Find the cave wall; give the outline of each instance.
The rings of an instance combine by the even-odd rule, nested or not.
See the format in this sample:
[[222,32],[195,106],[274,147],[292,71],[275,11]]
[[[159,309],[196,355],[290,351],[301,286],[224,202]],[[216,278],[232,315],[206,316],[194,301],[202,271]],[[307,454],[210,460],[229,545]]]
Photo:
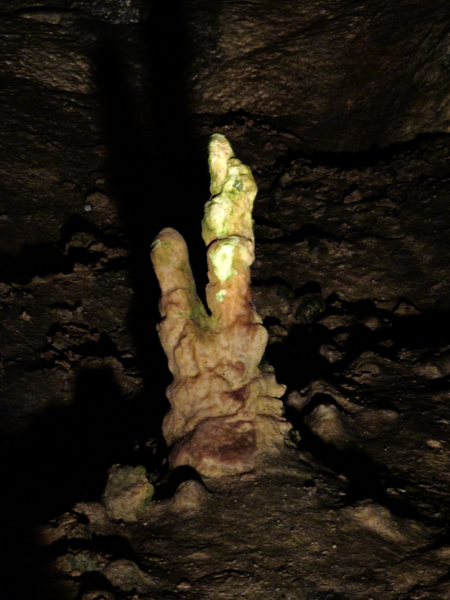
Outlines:
[[[16,0],[0,8],[0,360],[2,475],[13,492],[4,499],[3,510],[19,523],[26,513],[32,522],[54,516],[81,498],[99,497],[112,463],[140,461],[150,470],[162,467],[165,451],[159,429],[168,405],[163,392],[170,379],[155,331],[159,290],[148,259],[151,240],[164,225],[178,228],[187,240],[199,289],[204,289],[206,270],[200,223],[208,195],[207,142],[213,132],[225,133],[240,158],[252,168],[259,190],[254,212],[257,255],[253,270],[255,302],[272,336],[268,355],[291,393],[309,389],[315,378],[342,373],[366,351],[388,360],[401,355],[415,365],[415,375],[444,388],[448,374],[449,308],[448,248],[450,159],[450,10],[443,0],[424,3],[415,0],[363,2],[183,2],[176,5],[114,0],[40,3]],[[419,482],[437,480],[440,499],[444,493],[448,454],[417,469],[408,450],[423,433],[423,445],[447,415],[439,388],[434,411],[425,418],[405,401],[404,411],[413,413],[397,453],[391,451],[394,472],[404,462]],[[366,357],[353,369],[361,380],[381,367]],[[4,553],[14,575],[22,567],[16,553]],[[416,402],[422,406],[430,396],[426,389]],[[383,391],[365,390],[369,399]],[[381,442],[373,451],[375,457],[383,451]]]

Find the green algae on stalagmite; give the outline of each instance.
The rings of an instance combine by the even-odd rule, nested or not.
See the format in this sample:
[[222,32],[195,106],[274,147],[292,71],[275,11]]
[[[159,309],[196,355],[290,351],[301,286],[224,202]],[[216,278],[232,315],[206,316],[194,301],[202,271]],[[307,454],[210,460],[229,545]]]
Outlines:
[[286,388],[278,383],[271,367],[260,368],[261,362],[267,343],[268,335],[252,303],[250,285],[250,266],[254,260],[254,234],[251,214],[257,189],[250,169],[235,158],[232,148],[225,136],[214,134],[209,145],[209,163],[211,178],[211,199],[207,202],[202,227],[202,235],[207,247],[209,285],[205,290],[210,316],[197,294],[184,238],[172,228],[162,229],[153,244],[151,257],[161,288],[160,312],[163,319],[158,326],[158,333],[174,379],[166,391],[171,407],[163,422],[163,434],[169,446],[173,446],[170,456],[171,467],[190,465],[206,476],[217,477],[251,471],[265,455],[276,453],[282,447],[285,434],[290,428],[283,416],[283,408],[280,399]]

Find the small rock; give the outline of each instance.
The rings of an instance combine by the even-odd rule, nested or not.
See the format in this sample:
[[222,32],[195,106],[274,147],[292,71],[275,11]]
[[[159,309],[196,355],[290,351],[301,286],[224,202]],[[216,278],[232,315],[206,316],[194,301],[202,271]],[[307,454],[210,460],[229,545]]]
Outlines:
[[180,484],[172,500],[172,504],[171,508],[176,512],[183,513],[189,511],[194,511],[201,507],[208,498],[208,493],[204,486],[199,481],[193,480],[189,480]]
[[321,346],[319,350],[319,354],[325,358],[328,362],[333,363],[343,359],[344,358],[344,354],[333,346],[326,344]]
[[391,326],[388,321],[383,319],[376,315],[368,315],[358,320],[357,323],[363,326],[372,331],[374,331]]
[[106,194],[96,191],[89,194],[86,198],[86,203],[92,206],[97,208],[101,208],[107,206],[110,202],[109,198]]
[[88,519],[90,524],[94,527],[101,526],[105,525],[108,521],[107,513],[105,507],[101,503],[97,502],[82,502],[75,505],[74,511],[78,514],[85,515]]
[[330,330],[335,330],[333,329],[344,327],[348,327],[352,325],[355,319],[354,315],[332,314],[320,318],[320,323],[326,327]]
[[339,448],[344,448],[351,439],[344,424],[341,412],[333,403],[324,403],[318,405],[312,412],[305,417],[305,423],[315,435],[317,435],[323,442],[332,444]]
[[419,375],[428,379],[436,379],[450,375],[450,353],[446,352],[446,353],[436,355],[423,362],[417,363],[414,367],[414,371]]
[[325,301],[321,293],[310,293],[301,298],[294,316],[303,322],[310,323],[314,321],[326,308]]
[[350,333],[348,331],[344,331],[335,335],[333,339],[336,344],[344,346],[348,341],[350,337]]
[[442,444],[440,441],[436,440],[429,440],[426,442],[428,446],[434,449],[438,450],[442,448]]
[[266,328],[268,329],[269,337],[269,344],[277,342],[288,336],[288,331],[283,327],[279,325],[273,325]]
[[359,382],[368,379],[379,376],[382,371],[382,368],[386,366],[386,360],[382,359],[379,355],[369,351],[368,352],[364,352],[351,364],[351,370],[352,378]]
[[182,590],[180,591],[192,589],[190,588],[193,586],[187,580],[183,580],[177,585],[177,589]]
[[288,433],[288,438],[290,443],[295,447],[300,443],[302,439],[300,434],[298,430],[294,429],[291,429]]
[[66,252],[70,247],[83,248],[87,248],[97,240],[92,234],[87,233],[83,231],[75,232],[68,243],[67,243],[65,248]]
[[371,530],[386,539],[393,541],[400,542],[405,541],[405,537],[400,531],[396,522],[389,510],[377,504],[361,504],[352,509],[352,516],[364,527]]
[[394,341],[391,339],[385,339],[387,340],[383,340],[378,343],[378,346],[386,348],[390,348],[394,346]]
[[101,571],[106,565],[106,558],[97,553],[84,550],[77,552],[71,552],[59,557],[49,566],[57,573],[67,574],[75,577],[87,572]]
[[136,522],[144,509],[151,501],[154,493],[154,488],[147,479],[145,468],[142,466],[135,467],[118,465],[114,465],[109,471],[109,475],[105,491],[103,497],[103,502],[110,517],[114,519],[121,520],[127,522]]
[[57,519],[38,527],[34,530],[35,536],[35,542],[39,545],[48,546],[59,540],[66,538],[69,539],[91,539],[92,533],[87,525],[80,520],[78,515],[70,512],[63,515]]
[[418,315],[421,313],[414,306],[406,302],[400,302],[400,303],[396,308],[394,311],[394,315],[403,317],[404,316]]
[[438,379],[444,376],[443,374],[438,364],[437,364],[432,361],[428,361],[424,363],[419,363],[414,366],[414,372],[418,375],[427,379]]
[[289,406],[294,408],[299,411],[303,410],[307,406],[311,399],[310,394],[302,394],[295,390],[289,394],[286,403]]
[[81,600],[115,600],[116,597],[110,592],[109,592],[102,590],[92,590],[92,591],[85,592],[81,598]]
[[358,202],[362,200],[362,196],[359,190],[354,190],[352,193],[344,197],[343,201],[345,205],[346,204]]
[[0,296],[6,296],[14,289],[10,285],[3,282],[0,282]]
[[123,591],[128,592],[135,590],[139,593],[146,593],[154,582],[154,580],[147,574],[140,570],[138,566],[132,561],[124,559],[114,561],[103,570],[103,574],[113,586],[118,588]]
[[395,518],[387,508],[369,501],[363,501],[349,510],[353,518],[362,526],[372,531],[381,537],[389,541],[400,543],[411,541],[417,536],[421,537],[426,534],[426,528],[421,524],[411,519],[401,519]]

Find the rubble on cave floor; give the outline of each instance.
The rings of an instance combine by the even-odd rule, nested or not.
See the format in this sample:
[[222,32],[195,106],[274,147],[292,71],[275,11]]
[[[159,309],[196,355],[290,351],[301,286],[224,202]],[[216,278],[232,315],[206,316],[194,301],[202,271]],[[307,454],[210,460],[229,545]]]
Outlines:
[[[107,510],[100,501],[80,503],[42,527],[35,533],[47,558],[53,586],[64,590],[68,598],[118,598],[122,599],[179,597],[216,599],[242,596],[252,598],[350,598],[359,599],[433,598],[445,600],[450,590],[447,577],[450,546],[448,542],[450,450],[449,438],[450,414],[447,368],[448,347],[401,349],[387,345],[390,356],[367,349],[338,373],[335,362],[333,377],[312,380],[302,389],[292,391],[287,400],[287,413],[296,430],[282,456],[259,471],[220,480],[195,479],[192,471],[156,482],[156,495],[132,524]],[[136,501],[124,488],[123,503]],[[395,325],[389,332],[395,338]]]

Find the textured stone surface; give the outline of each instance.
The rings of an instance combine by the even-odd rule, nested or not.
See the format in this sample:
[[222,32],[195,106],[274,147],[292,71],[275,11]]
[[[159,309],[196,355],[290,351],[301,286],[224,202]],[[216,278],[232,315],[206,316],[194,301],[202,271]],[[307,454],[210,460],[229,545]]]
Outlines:
[[[448,209],[449,184],[442,173],[448,154],[447,143],[429,141],[407,152],[408,166],[396,158],[374,160],[371,165],[345,169],[333,167],[311,168],[313,162],[304,158],[292,162],[282,173],[270,193],[270,208],[267,215],[273,226],[281,229],[277,240],[272,238],[258,246],[255,273],[257,280],[279,276],[296,289],[309,282],[316,282],[326,297],[335,292],[343,300],[354,301],[365,297],[381,303],[395,303],[398,298],[405,297],[420,309],[447,308],[450,291],[445,274],[450,249],[446,226]],[[432,147],[440,154],[431,162],[426,149]]]
[[[447,134],[413,138],[416,133],[447,130],[448,2],[296,3],[193,3],[144,5],[139,24],[122,16],[138,4],[119,2],[55,2],[51,6],[27,1],[2,3],[0,25],[0,291],[1,501],[0,590],[6,600],[171,598],[288,598],[292,600],[449,600],[449,359],[450,347],[448,239],[449,219],[450,142]],[[259,191],[254,208],[257,259],[253,271],[253,298],[270,336],[266,356],[287,388],[286,413],[294,428],[291,447],[265,470],[206,489],[193,471],[180,470],[169,480],[161,425],[168,406],[163,393],[170,380],[155,330],[159,290],[148,257],[151,241],[162,227],[172,224],[186,237],[199,290],[205,289],[205,253],[199,228],[208,194],[207,143],[212,132],[226,135],[240,159],[252,169]],[[155,498],[138,523],[112,522],[99,502],[113,464],[142,464],[157,482]],[[336,153],[407,138],[411,143],[354,153]]]
[[420,133],[448,131],[450,122],[449,29],[450,14],[445,0],[437,0],[427,3],[425,16],[423,3],[417,0],[354,2],[324,0],[298,3],[259,0],[255,2],[226,3],[194,2],[192,14],[188,11],[195,50],[190,80],[190,106],[195,113],[225,114],[229,111],[243,111],[252,117],[262,117],[297,134],[304,148],[326,151],[352,151],[411,139]]
[[39,21],[57,24],[68,15],[77,17],[84,14],[117,24],[124,24],[135,23],[141,20],[146,13],[145,4],[142,0],[54,0],[50,4],[28,0],[13,0],[0,9],[0,15],[16,14],[22,17]]

